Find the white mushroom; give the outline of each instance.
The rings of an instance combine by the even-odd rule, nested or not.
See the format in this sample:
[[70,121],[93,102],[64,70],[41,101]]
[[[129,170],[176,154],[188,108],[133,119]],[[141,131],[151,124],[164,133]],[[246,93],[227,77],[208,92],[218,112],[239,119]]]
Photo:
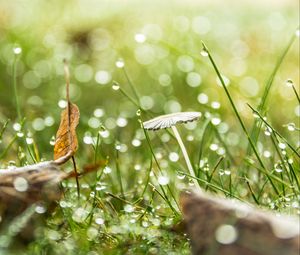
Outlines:
[[150,120],[143,123],[144,128],[147,130],[151,130],[155,131],[160,129],[171,128],[180,147],[186,162],[188,170],[189,170],[191,176],[194,177],[193,180],[196,188],[197,186],[199,190],[201,190],[195,176],[194,170],[191,163],[187,152],[183,142],[175,125],[178,123],[184,123],[191,122],[197,120],[201,117],[201,113],[199,112],[177,112],[179,113],[175,113],[163,115]]

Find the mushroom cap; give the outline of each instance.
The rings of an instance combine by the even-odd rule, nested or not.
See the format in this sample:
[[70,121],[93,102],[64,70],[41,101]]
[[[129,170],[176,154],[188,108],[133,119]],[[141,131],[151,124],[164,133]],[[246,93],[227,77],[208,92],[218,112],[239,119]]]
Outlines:
[[145,122],[143,122],[143,125],[146,130],[156,130],[168,128],[177,124],[178,123],[184,123],[191,122],[197,120],[201,117],[201,113],[199,112],[177,112],[179,113],[175,113],[163,115],[152,119]]

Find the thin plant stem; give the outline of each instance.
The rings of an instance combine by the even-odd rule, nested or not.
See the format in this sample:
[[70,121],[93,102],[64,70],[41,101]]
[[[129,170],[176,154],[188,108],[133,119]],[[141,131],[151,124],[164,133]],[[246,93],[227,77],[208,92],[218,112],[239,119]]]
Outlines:
[[[156,157],[151,144],[150,141],[149,137],[146,131],[143,126],[143,129],[146,139],[148,145],[151,153],[157,166],[160,171],[161,173],[162,171],[160,167],[159,163]],[[171,209],[174,213],[174,214],[178,215],[178,213],[175,208],[174,208],[169,200],[165,191],[162,185],[160,184],[159,184],[163,193],[163,194],[162,198],[167,202]],[[170,186],[167,183],[167,188],[171,195],[173,199],[176,204],[177,207],[180,211],[180,208],[178,204],[172,191],[171,190]],[[156,174],[155,177],[157,178]]]
[[[73,143],[72,138],[71,131],[70,133],[71,121],[71,106],[69,90],[70,84],[70,74],[68,65],[66,59],[64,59],[64,69],[66,85],[66,95],[67,103],[68,121],[68,134],[70,142],[71,145]],[[72,156],[72,160],[74,168],[75,176],[77,187],[78,200],[80,197],[80,187],[77,170],[76,164],[74,156]]]
[[115,159],[116,166],[116,170],[119,184],[121,193],[123,199],[125,199],[125,197],[122,181],[121,174],[119,164],[119,151],[117,148],[116,153],[116,161]]
[[77,194],[79,200],[80,197],[80,188],[77,169],[75,158],[74,156],[70,157],[72,158],[73,168],[74,166],[75,177],[77,188]]
[[193,178],[193,182],[194,182],[196,188],[200,191],[201,191],[201,189],[198,182],[197,181],[194,171],[186,149],[177,129],[176,126],[171,126],[173,132],[182,152],[187,165],[187,167],[191,175],[192,176],[196,178]]
[[[230,103],[243,131],[245,134],[254,153],[258,161],[262,168],[266,169],[266,168],[261,158],[260,157],[258,152],[253,141],[252,140],[238,111],[228,90],[226,86],[223,78],[211,55],[208,49],[204,43],[202,42],[203,47],[204,49],[207,53],[210,61],[217,75],[226,94],[230,102]],[[268,176],[267,176],[273,188],[277,195],[279,195],[279,193],[271,178]]]
[[20,108],[18,95],[17,80],[17,76],[16,71],[18,58],[15,54],[15,56],[13,64],[13,85],[15,100],[16,107],[18,119],[20,122],[22,119],[21,110]]
[[[264,111],[268,95],[269,95],[275,77],[284,59],[293,43],[296,38],[296,37],[293,32],[293,34],[287,44],[282,53],[277,60],[277,61],[274,68],[271,73],[266,83],[261,102],[260,103],[258,107],[259,112],[260,111]],[[252,137],[255,144],[257,140],[258,139],[261,128],[262,121],[259,125],[257,125],[259,120],[255,120],[255,121],[251,129],[251,139]],[[248,148],[247,154],[248,156],[250,152],[250,148]]]

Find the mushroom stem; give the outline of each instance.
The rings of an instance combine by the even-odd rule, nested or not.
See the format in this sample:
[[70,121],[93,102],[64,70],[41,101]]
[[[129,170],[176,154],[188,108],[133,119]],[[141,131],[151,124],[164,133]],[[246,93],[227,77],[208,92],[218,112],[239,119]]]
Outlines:
[[182,152],[187,165],[187,167],[189,171],[191,176],[195,178],[192,178],[194,182],[196,188],[201,191],[201,189],[198,182],[197,182],[195,174],[190,160],[186,149],[179,133],[175,125],[173,126],[171,126],[173,132]]

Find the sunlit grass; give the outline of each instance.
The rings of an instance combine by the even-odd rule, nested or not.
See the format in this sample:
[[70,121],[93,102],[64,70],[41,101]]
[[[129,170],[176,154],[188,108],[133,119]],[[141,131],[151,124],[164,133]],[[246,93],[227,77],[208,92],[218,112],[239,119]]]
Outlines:
[[[220,7],[207,5],[200,14],[191,5],[185,13],[178,7],[174,13],[166,15],[144,11],[146,16],[115,6],[105,16],[85,20],[76,10],[72,22],[62,18],[59,24],[53,22],[60,11],[56,9],[47,21],[54,26],[38,25],[32,18],[26,21],[31,27],[22,26],[15,17],[15,25],[0,18],[0,30],[10,28],[0,40],[0,100],[0,167],[7,168],[34,163],[53,158],[54,136],[59,124],[59,115],[62,108],[66,107],[62,58],[68,58],[71,71],[70,98],[80,107],[81,117],[78,129],[79,149],[75,157],[79,171],[87,164],[107,159],[107,164],[96,172],[85,176],[80,180],[80,198],[76,193],[76,182],[68,180],[62,183],[63,195],[56,207],[40,212],[35,205],[12,222],[11,226],[0,231],[0,253],[5,254],[8,246],[17,254],[157,254],[190,254],[189,240],[177,224],[181,219],[179,192],[199,184],[203,190],[281,213],[300,214],[299,121],[299,36],[295,35],[297,16],[292,4],[285,7],[274,7],[274,11],[252,7],[250,15],[247,8],[242,6],[220,12]],[[197,111],[203,113],[199,121],[178,126],[195,174],[190,174],[174,135],[168,130],[160,130],[154,133],[143,129],[142,122],[159,115],[179,111]],[[14,243],[14,236],[21,232],[29,214],[44,216],[45,225],[37,221],[29,244]],[[69,162],[62,170],[71,171],[73,166]],[[49,4],[38,5],[33,6],[37,11]],[[70,5],[57,2],[57,6],[66,8]],[[253,18],[261,25],[252,27]],[[21,50],[16,57],[16,44]]]

